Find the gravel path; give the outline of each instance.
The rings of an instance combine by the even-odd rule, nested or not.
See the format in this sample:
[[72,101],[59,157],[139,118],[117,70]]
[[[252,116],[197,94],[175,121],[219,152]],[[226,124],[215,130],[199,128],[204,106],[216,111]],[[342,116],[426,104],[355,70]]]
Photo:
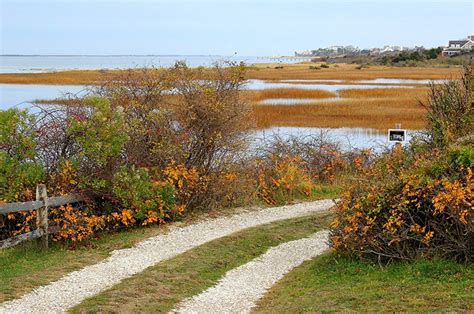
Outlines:
[[328,236],[328,231],[321,231],[309,237],[298,240],[287,242],[269,249],[266,253],[243,265],[227,272],[223,278],[214,286],[200,294],[184,301],[172,312],[177,313],[249,313],[251,309],[255,304],[265,293],[269,288],[282,278],[285,274],[305,261],[320,254],[328,248],[327,240]]
[[206,220],[184,227],[172,227],[167,234],[153,237],[141,242],[132,248],[113,251],[110,257],[101,262],[71,273],[56,281],[38,288],[18,299],[0,304],[0,313],[57,313],[64,312],[69,308],[78,304],[83,300],[109,288],[126,278],[130,277],[164,260],[168,259],[200,245],[218,238],[223,237],[247,228],[280,220],[303,216],[316,212],[326,210],[335,204],[330,200],[322,200],[307,203],[249,211],[230,216]]

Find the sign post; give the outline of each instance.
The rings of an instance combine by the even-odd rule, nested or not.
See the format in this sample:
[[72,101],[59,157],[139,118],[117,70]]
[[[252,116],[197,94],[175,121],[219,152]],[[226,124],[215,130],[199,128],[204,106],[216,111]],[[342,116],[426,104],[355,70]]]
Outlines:
[[406,140],[406,131],[405,129],[401,129],[401,124],[396,124],[395,129],[389,129],[388,132],[388,141],[391,142],[399,143],[407,141]]

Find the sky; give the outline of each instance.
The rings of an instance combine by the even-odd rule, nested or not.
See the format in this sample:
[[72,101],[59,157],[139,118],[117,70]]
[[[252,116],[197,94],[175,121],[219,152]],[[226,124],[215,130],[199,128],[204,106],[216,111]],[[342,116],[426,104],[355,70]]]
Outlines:
[[0,0],[0,54],[150,54],[173,55],[223,55],[260,56],[291,55],[295,52],[334,45],[352,45],[366,48],[392,45],[436,47],[447,44],[447,40],[463,38],[474,33],[474,0],[369,0],[361,1],[339,0],[312,1],[308,0],[155,0]]

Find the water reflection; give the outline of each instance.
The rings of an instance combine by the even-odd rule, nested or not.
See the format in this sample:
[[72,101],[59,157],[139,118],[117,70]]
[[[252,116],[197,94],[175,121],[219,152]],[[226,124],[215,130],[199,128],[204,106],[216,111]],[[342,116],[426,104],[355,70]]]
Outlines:
[[0,109],[7,109],[12,107],[25,105],[37,99],[53,99],[62,97],[68,93],[79,94],[83,91],[85,87],[81,85],[50,85],[28,84],[0,84]]
[[415,79],[404,79],[384,78],[376,78],[378,79],[366,80],[361,80],[356,82],[365,83],[388,84],[428,84],[432,83],[437,84],[441,84],[447,82],[447,80],[433,80],[419,79],[421,80]]
[[374,85],[352,84],[333,84],[329,82],[324,82],[318,81],[314,83],[308,84],[303,84],[279,82],[272,82],[260,80],[248,80],[245,88],[250,90],[254,90],[276,88],[287,88],[310,89],[321,89],[330,91],[334,92],[343,89],[363,89],[386,88],[414,88],[413,86],[395,85]]
[[281,80],[278,82],[289,83],[299,83],[316,82],[325,82],[336,83],[340,83],[344,82],[344,80],[334,79],[290,79],[286,80]]
[[[277,82],[297,84],[300,83],[312,83],[319,84],[330,83],[334,83],[355,84],[353,83],[362,84],[390,84],[394,85],[407,84],[417,84],[424,85],[432,83],[437,84],[441,84],[447,82],[447,80],[438,80],[416,79],[409,79],[387,78],[376,78],[378,79],[362,80],[350,80],[328,79],[297,79],[281,80]],[[406,87],[405,85],[400,87]]]
[[[254,131],[251,137],[252,145],[254,147],[258,147],[258,144],[265,140],[274,136],[279,136],[285,139],[295,136],[302,138],[310,136],[322,136],[333,141],[339,142],[343,150],[358,149],[364,149],[371,148],[377,151],[393,146],[394,144],[388,142],[387,131],[383,132],[383,131],[367,128],[334,128],[280,127],[270,127],[270,128]],[[408,143],[413,136],[418,131],[412,130],[407,130],[407,140],[404,144]]]

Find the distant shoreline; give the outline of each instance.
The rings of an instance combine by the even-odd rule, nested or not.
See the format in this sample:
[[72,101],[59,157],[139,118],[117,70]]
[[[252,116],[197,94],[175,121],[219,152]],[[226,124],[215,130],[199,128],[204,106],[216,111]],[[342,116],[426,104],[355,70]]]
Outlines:
[[298,56],[284,55],[278,56],[256,55],[224,55],[202,54],[190,55],[168,54],[0,54],[0,57],[214,57],[243,58],[247,57],[258,58],[269,58],[273,59],[284,58],[296,58],[307,59],[312,58],[307,56]]

